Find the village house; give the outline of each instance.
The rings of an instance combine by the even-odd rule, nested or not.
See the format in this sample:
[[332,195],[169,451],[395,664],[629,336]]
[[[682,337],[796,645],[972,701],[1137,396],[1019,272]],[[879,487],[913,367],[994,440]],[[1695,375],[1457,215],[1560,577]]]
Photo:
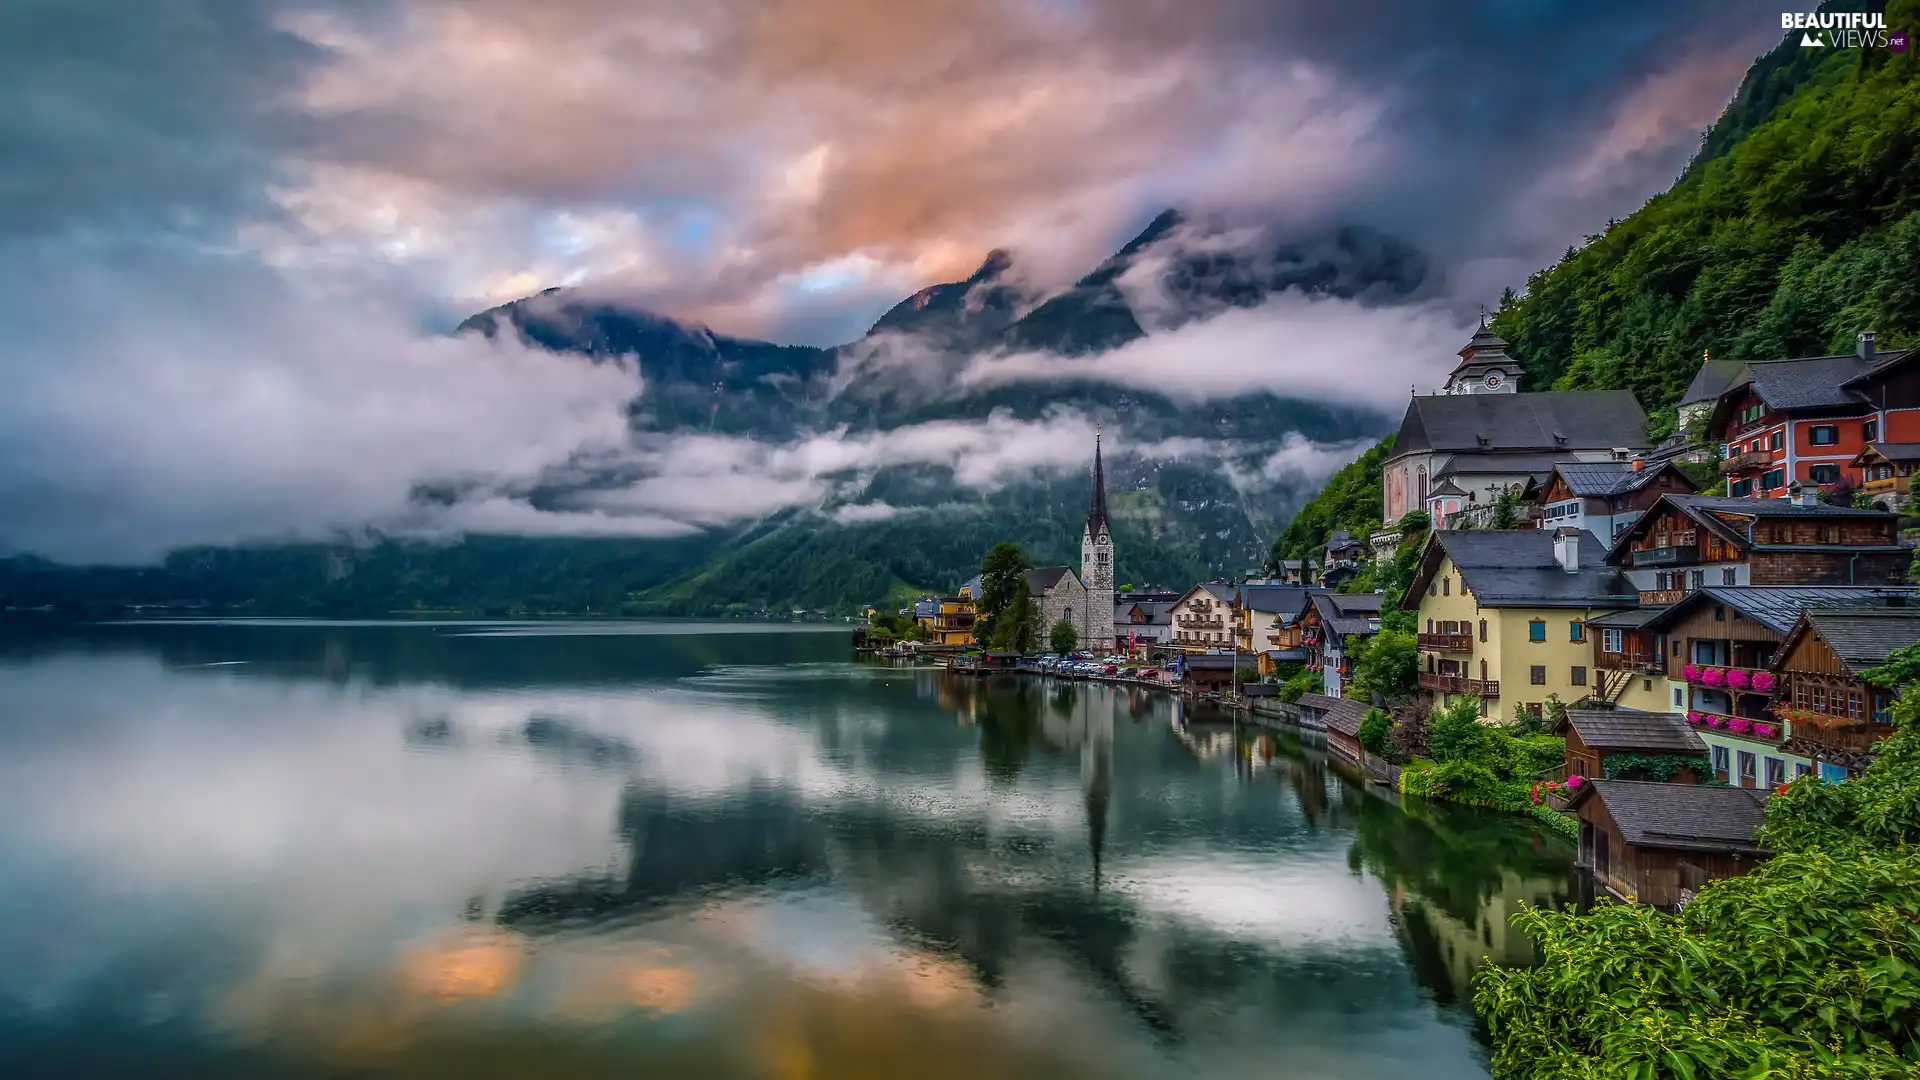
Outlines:
[[1664,494],[1689,494],[1698,490],[1695,484],[1672,462],[1651,463],[1638,456],[1626,462],[1572,462],[1555,464],[1545,485],[1538,489],[1539,525],[1543,528],[1573,527],[1589,532],[1609,544]]
[[1300,585],[1309,584],[1309,567],[1306,560],[1298,559],[1281,559],[1278,564],[1276,578],[1277,584]]
[[1905,584],[1911,552],[1898,541],[1898,519],[1890,513],[1824,504],[1804,485],[1792,499],[1762,499],[1666,494],[1620,535],[1606,558],[1634,581],[1643,604],[1668,605],[1707,585],[1816,585],[1865,586]]
[[[1639,626],[1615,628],[1625,612],[1593,621],[1597,669],[1602,670],[1603,700],[1611,700],[1616,670],[1631,669],[1627,678],[1656,677],[1672,711],[1681,713],[1708,745],[1716,780],[1748,786],[1773,786],[1814,771],[1812,759],[1786,750],[1786,725],[1772,712],[1781,680],[1770,669],[1783,641],[1805,610],[1880,604],[1892,598],[1920,597],[1920,590],[1909,587],[1861,588],[1825,586],[1705,586],[1666,608],[1639,608]],[[1617,700],[1641,708],[1640,700],[1630,694]]]
[[1587,634],[1594,650],[1593,688],[1588,698],[1597,704],[1650,712],[1681,708],[1684,699],[1670,696],[1664,639],[1646,627],[1667,609],[1660,606],[1644,606],[1604,614],[1588,621]]
[[1915,473],[1920,471],[1920,442],[1894,443],[1893,442],[1868,443],[1848,465],[1859,474],[1859,492],[1868,498],[1875,509],[1892,512],[1907,512],[1911,504],[1912,482]]
[[1310,598],[1309,607],[1302,617],[1302,646],[1306,653],[1305,662],[1309,669],[1319,671],[1325,696],[1340,698],[1351,670],[1347,638],[1368,638],[1379,634],[1381,625],[1380,613],[1385,598],[1379,593],[1351,594],[1316,592]]
[[1389,526],[1410,510],[1426,510],[1437,527],[1445,527],[1454,516],[1488,504],[1504,491],[1519,492],[1531,483],[1544,481],[1555,462],[1626,460],[1634,450],[1647,450],[1646,415],[1632,393],[1624,390],[1532,393],[1517,392],[1525,374],[1503,341],[1483,326],[1460,352],[1461,360],[1447,379],[1445,394],[1413,396],[1383,468],[1384,513]]
[[1328,588],[1336,588],[1342,582],[1356,574],[1367,552],[1367,545],[1357,540],[1347,530],[1337,530],[1329,536],[1324,549],[1316,584]]
[[1730,496],[1763,498],[1782,495],[1796,482],[1819,486],[1862,482],[1855,462],[1868,443],[1920,441],[1920,366],[1909,352],[1876,352],[1873,332],[1860,333],[1854,353],[1842,355],[1745,363],[1717,398],[1706,426],[1708,439],[1724,444],[1723,470]]
[[1232,689],[1236,680],[1236,658],[1230,655],[1212,654],[1186,654],[1178,658],[1178,680],[1182,687],[1194,692],[1226,692]]
[[1406,594],[1418,603],[1420,665],[1417,685],[1438,704],[1452,694],[1478,697],[1482,716],[1504,722],[1516,708],[1540,714],[1550,694],[1570,703],[1590,695],[1592,658],[1585,623],[1600,614],[1634,607],[1638,601],[1631,583],[1601,559],[1605,549],[1591,533],[1564,530],[1438,531],[1431,538]]
[[1363,768],[1364,751],[1359,741],[1359,730],[1367,711],[1367,706],[1355,701],[1335,696],[1303,694],[1297,704],[1315,717],[1324,729],[1328,755],[1356,769]]
[[1118,645],[1130,651],[1171,643],[1173,599],[1136,599],[1130,594],[1118,594],[1114,607],[1113,623]]
[[1579,821],[1578,857],[1580,865],[1591,870],[1596,886],[1621,898],[1669,910],[1684,905],[1706,881],[1748,874],[1766,855],[1754,839],[1764,821],[1766,791],[1733,787],[1596,779],[1576,787],[1567,804]]
[[1651,775],[1646,759],[1677,757],[1706,760],[1707,746],[1679,714],[1616,709],[1569,709],[1553,732],[1566,738],[1564,777],[1638,779],[1685,784],[1700,783],[1702,769],[1683,767],[1667,776]]
[[1202,652],[1209,650],[1231,649],[1234,643],[1235,619],[1232,610],[1237,590],[1236,586],[1220,583],[1197,585],[1185,593],[1171,606],[1172,643],[1184,650]]
[[1257,657],[1256,663],[1263,677],[1273,673],[1277,664],[1304,663],[1306,655],[1301,640],[1301,621],[1312,591],[1300,586],[1250,585],[1239,586],[1233,607],[1236,623],[1234,648]]
[[1778,716],[1786,722],[1786,751],[1810,758],[1823,780],[1857,776],[1872,760],[1875,745],[1894,732],[1889,709],[1898,692],[1866,682],[1861,674],[1885,663],[1891,651],[1920,642],[1920,606],[1910,597],[1888,597],[1878,606],[1808,608],[1781,645],[1771,670],[1781,682],[1776,694]]

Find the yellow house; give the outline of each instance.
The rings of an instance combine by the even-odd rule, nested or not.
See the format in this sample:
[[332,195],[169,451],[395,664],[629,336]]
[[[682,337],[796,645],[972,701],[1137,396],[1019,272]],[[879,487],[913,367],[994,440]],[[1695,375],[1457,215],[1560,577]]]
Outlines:
[[1459,694],[1478,698],[1482,716],[1494,721],[1509,721],[1517,708],[1540,713],[1550,694],[1570,705],[1594,692],[1593,655],[1586,620],[1638,605],[1637,589],[1622,573],[1602,561],[1608,549],[1592,534],[1566,527],[1558,530],[1438,531],[1433,534],[1407,591],[1407,600],[1418,599],[1419,688],[1440,702]]
[[962,586],[954,595],[918,601],[914,608],[915,621],[928,632],[928,639],[932,644],[950,646],[972,646],[975,642],[973,630],[975,618],[974,602],[980,588],[980,577],[976,576]]

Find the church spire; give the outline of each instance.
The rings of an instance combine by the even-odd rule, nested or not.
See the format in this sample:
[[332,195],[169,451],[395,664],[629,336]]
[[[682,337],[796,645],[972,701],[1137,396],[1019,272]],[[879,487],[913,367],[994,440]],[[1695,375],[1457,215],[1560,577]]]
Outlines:
[[1096,427],[1096,454],[1091,504],[1086,526],[1087,531],[1091,536],[1110,531],[1108,527],[1104,482],[1104,474],[1101,450],[1101,431]]

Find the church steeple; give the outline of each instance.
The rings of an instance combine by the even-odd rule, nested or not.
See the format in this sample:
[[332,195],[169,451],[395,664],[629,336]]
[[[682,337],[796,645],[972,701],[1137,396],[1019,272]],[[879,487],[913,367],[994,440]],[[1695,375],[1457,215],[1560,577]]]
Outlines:
[[1086,532],[1090,536],[1111,532],[1108,526],[1104,485],[1104,474],[1101,447],[1101,432],[1096,428],[1096,451],[1092,495],[1090,510],[1086,525]]

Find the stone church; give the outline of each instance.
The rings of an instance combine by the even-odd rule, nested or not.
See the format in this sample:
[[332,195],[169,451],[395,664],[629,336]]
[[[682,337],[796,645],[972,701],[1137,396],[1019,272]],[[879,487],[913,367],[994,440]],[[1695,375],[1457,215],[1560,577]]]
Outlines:
[[1081,574],[1086,592],[1084,617],[1080,622],[1083,647],[1103,652],[1115,648],[1114,609],[1114,548],[1107,515],[1100,437],[1096,432],[1096,450],[1090,511],[1083,532]]

